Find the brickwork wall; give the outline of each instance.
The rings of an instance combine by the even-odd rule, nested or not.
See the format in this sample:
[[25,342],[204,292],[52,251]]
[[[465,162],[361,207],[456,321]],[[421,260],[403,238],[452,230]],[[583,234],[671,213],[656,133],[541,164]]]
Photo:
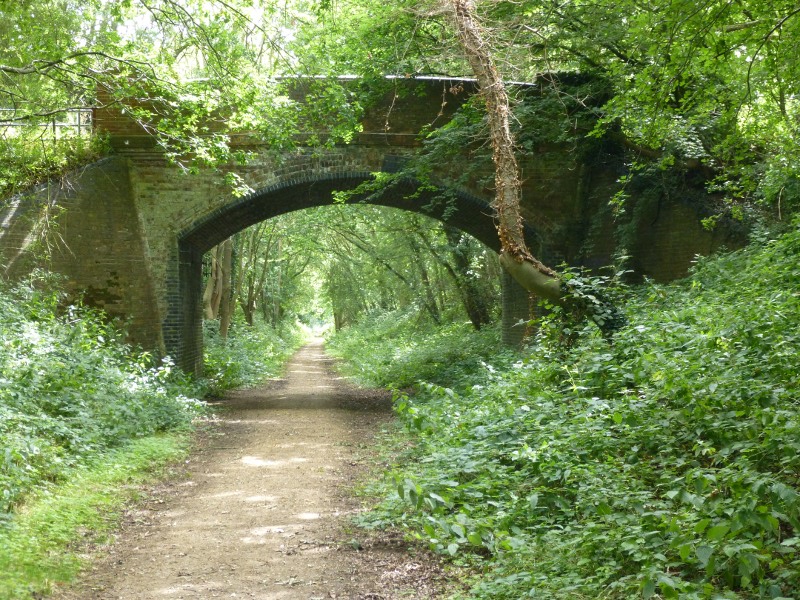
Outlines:
[[[468,97],[471,86],[452,80],[415,83],[401,80],[388,87],[384,103],[365,116],[365,129],[353,145],[324,149],[301,148],[277,157],[244,135],[234,142],[255,154],[246,165],[230,166],[255,192],[245,198],[235,198],[218,171],[189,175],[164,160],[144,131],[114,107],[96,111],[96,126],[108,132],[119,156],[100,162],[71,178],[69,186],[52,185],[9,205],[0,217],[0,255],[9,271],[22,270],[30,253],[19,251],[45,209],[64,209],[58,221],[63,243],[52,255],[52,268],[66,275],[71,290],[112,314],[128,318],[133,339],[148,348],[173,354],[187,370],[196,371],[201,364],[200,268],[204,251],[249,225],[286,212],[329,203],[334,189],[351,189],[377,171],[394,171],[415,152],[419,142],[414,134],[425,124],[445,122],[452,110]],[[607,263],[616,246],[615,225],[605,208],[616,187],[619,166],[612,157],[595,157],[590,163],[570,146],[543,147],[520,165],[523,179],[523,213],[530,227],[529,241],[540,258],[553,266],[563,261],[596,266]],[[722,234],[703,231],[691,206],[677,198],[658,203],[658,213],[641,219],[630,249],[641,272],[665,280],[683,275],[696,254],[710,252],[731,241]],[[488,202],[492,195],[491,164],[465,184],[455,185],[453,179],[464,171],[461,157],[439,167],[435,175],[442,186],[457,191],[458,209],[450,222],[496,250],[498,242]],[[526,295],[509,280],[504,281],[504,328],[510,342],[523,330],[512,327],[527,311]],[[433,198],[429,193],[411,202],[403,197],[412,189],[412,184],[369,201],[421,212]],[[399,93],[408,85],[422,85],[421,93]]]
[[[393,163],[412,150],[387,146],[373,147],[353,145],[329,150],[299,149],[277,161],[271,153],[262,151],[245,165],[230,167],[256,192],[243,198],[234,198],[218,173],[189,175],[158,157],[147,152],[131,151],[126,153],[131,175],[132,195],[142,234],[142,242],[155,292],[155,311],[159,316],[167,350],[181,355],[187,366],[196,364],[198,357],[189,348],[199,332],[185,329],[188,323],[198,324],[200,307],[190,303],[186,294],[197,287],[202,254],[231,235],[253,224],[289,211],[331,203],[333,190],[351,188],[371,177],[371,173],[382,170],[387,162]],[[458,196],[461,207],[449,222],[496,248],[497,238],[488,205],[469,191],[461,190]],[[414,188],[411,183],[379,198],[373,198],[371,202],[419,211],[430,202],[430,194],[424,194],[412,201],[405,198]]]
[[[144,307],[154,306],[156,300],[143,245],[143,237],[132,196],[126,159],[115,157],[100,161],[65,179],[39,188],[11,205],[16,207],[16,218],[9,220],[8,235],[0,236],[0,249],[10,276],[16,276],[43,262],[53,271],[64,275],[66,289],[75,301],[80,298],[88,304],[104,309],[109,315],[127,322],[131,339],[149,349],[164,350],[158,317]],[[45,256],[32,247],[26,247],[26,241],[46,213],[51,216],[55,225],[50,234],[50,251]]]

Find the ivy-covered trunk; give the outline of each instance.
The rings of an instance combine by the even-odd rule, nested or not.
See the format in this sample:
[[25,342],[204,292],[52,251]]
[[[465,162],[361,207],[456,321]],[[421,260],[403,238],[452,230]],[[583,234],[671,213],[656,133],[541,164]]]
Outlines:
[[560,281],[556,273],[532,256],[524,238],[523,220],[520,209],[521,189],[518,166],[514,152],[514,138],[509,125],[509,101],[505,86],[495,66],[488,46],[475,15],[475,9],[473,0],[451,0],[454,18],[460,42],[479,84],[481,94],[486,104],[488,122],[493,151],[496,193],[493,207],[496,211],[498,232],[501,244],[501,262],[511,275],[528,290],[553,302],[560,302],[562,294]]
[[476,77],[486,105],[487,118],[493,151],[496,191],[493,206],[496,212],[497,227],[501,245],[500,262],[509,274],[528,291],[555,304],[562,305],[577,321],[589,317],[599,326],[605,336],[610,336],[625,320],[613,305],[601,298],[599,290],[587,294],[576,288],[532,255],[524,238],[523,220],[520,207],[521,191],[518,166],[514,152],[515,142],[509,123],[510,107],[505,86],[494,64],[489,47],[476,16],[474,0],[450,0],[460,43]]

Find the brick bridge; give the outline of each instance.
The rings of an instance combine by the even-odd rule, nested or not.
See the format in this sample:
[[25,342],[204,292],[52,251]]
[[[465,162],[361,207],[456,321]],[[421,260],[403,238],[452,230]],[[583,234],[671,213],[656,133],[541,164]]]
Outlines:
[[[231,235],[255,223],[294,210],[330,204],[332,191],[350,189],[372,177],[372,173],[394,171],[421,147],[418,135],[423,126],[443,124],[474,90],[473,82],[439,79],[397,79],[393,90],[364,115],[362,132],[349,144],[328,148],[301,147],[278,156],[247,135],[233,140],[234,145],[254,156],[244,165],[230,167],[255,191],[246,197],[234,197],[218,171],[189,175],[168,162],[145,131],[117,111],[105,110],[95,113],[95,127],[108,132],[115,154],[68,177],[16,198],[0,214],[0,258],[8,274],[21,273],[35,262],[30,245],[43,217],[58,212],[57,242],[50,253],[49,268],[66,276],[68,289],[128,322],[131,339],[147,349],[172,355],[183,369],[197,373],[202,365],[201,265],[204,253]],[[595,265],[607,263],[616,246],[613,222],[602,214],[621,174],[619,157],[583,154],[570,147],[542,147],[520,165],[524,183],[524,210],[533,247],[550,263],[565,261]],[[696,209],[676,200],[659,202],[658,213],[638,230],[632,251],[639,271],[663,280],[682,275],[696,253],[709,253],[721,240],[699,227]],[[447,221],[496,250],[498,242],[489,206],[493,191],[481,182],[492,178],[475,176],[466,186],[451,183],[463,170],[463,159],[439,167],[439,184],[453,193],[456,209]],[[514,344],[522,330],[511,326],[528,315],[527,294],[506,275],[503,281],[504,341]],[[441,217],[442,213],[430,208],[431,194],[407,198],[415,183],[363,200]]]

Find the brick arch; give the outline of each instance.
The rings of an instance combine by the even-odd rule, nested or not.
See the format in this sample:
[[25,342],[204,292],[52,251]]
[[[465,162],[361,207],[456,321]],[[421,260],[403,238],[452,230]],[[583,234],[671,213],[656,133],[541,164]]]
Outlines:
[[[232,235],[257,223],[289,212],[333,204],[332,192],[351,189],[373,178],[372,173],[355,171],[330,174],[312,174],[287,182],[277,183],[258,190],[248,196],[231,201],[199,219],[183,230],[178,237],[177,274],[168,281],[167,296],[168,300],[167,315],[163,325],[164,340],[167,352],[175,357],[181,367],[190,372],[200,372],[202,365],[202,258],[207,251]],[[436,202],[442,191],[420,191],[418,181],[407,179],[398,182],[388,191],[355,199],[366,204],[385,206],[419,213],[448,223],[467,233],[495,251],[499,251],[499,242],[490,206],[487,201],[462,190],[447,190],[451,202]],[[534,230],[528,229],[527,233],[531,243],[540,246],[539,239]]]
[[[192,296],[185,294],[192,266],[200,260],[204,248],[251,223],[280,213],[269,213],[269,205],[282,206],[282,212],[329,201],[330,187],[351,188],[374,172],[396,172],[424,148],[419,132],[447,124],[453,114],[475,91],[475,81],[445,78],[390,78],[376,93],[361,122],[361,130],[349,144],[314,147],[305,146],[305,134],[327,134],[310,126],[292,150],[269,149],[258,137],[244,131],[230,137],[233,148],[247,154],[247,163],[228,166],[258,193],[235,201],[220,172],[207,169],[189,178],[168,161],[152,135],[100,93],[93,125],[107,134],[116,154],[70,175],[70,185],[47,185],[16,198],[9,211],[0,206],[0,265],[14,277],[42,263],[30,243],[43,208],[55,205],[64,209],[59,216],[59,240],[46,266],[66,276],[68,291],[127,323],[131,341],[160,354],[168,352],[193,369],[197,358],[182,351],[193,347],[193,320],[183,318]],[[535,225],[545,244],[530,240],[535,254],[551,266],[563,262],[593,266],[608,264],[617,248],[616,224],[606,202],[619,190],[619,177],[626,172],[623,151],[616,143],[579,140],[574,143],[541,143],[520,159],[524,219]],[[701,188],[691,191],[697,183],[680,177],[674,181],[690,194],[669,195],[662,189],[633,200],[630,214],[636,213],[628,246],[638,273],[662,280],[683,276],[696,254],[707,254],[722,246],[737,248],[744,242],[744,233],[718,226],[710,233],[699,225],[703,209]],[[433,174],[446,186],[457,181],[465,188],[454,195],[461,209],[450,221],[494,248],[497,243],[485,201],[492,193],[485,184],[493,178],[493,168],[487,161],[467,177],[462,166],[475,158],[470,146],[437,166]],[[503,330],[506,343],[515,342],[514,324],[527,313],[527,297],[504,274],[503,293]],[[527,100],[535,104],[552,81],[547,76],[525,87]],[[306,101],[303,82],[298,79],[291,95],[301,102]],[[410,208],[397,194],[378,203]],[[468,219],[480,215],[478,223]]]

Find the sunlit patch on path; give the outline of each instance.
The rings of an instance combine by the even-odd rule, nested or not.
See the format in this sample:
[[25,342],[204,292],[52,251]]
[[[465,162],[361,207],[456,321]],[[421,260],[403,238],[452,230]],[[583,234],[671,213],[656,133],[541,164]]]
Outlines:
[[[324,356],[319,342],[301,349],[287,368],[287,378],[267,388],[236,391],[219,405],[220,414],[204,445],[189,463],[188,479],[172,483],[162,491],[168,499],[158,499],[133,512],[128,528],[105,561],[81,588],[56,595],[61,600],[128,600],[234,598],[296,600],[315,598],[430,598],[414,591],[416,573],[402,545],[395,549],[377,548],[371,553],[354,547],[348,519],[360,509],[349,493],[362,451],[378,428],[390,417],[389,400],[384,394],[348,387],[328,370],[331,361]],[[408,579],[398,578],[398,572],[410,573]]]
[[279,467],[299,463],[308,462],[308,458],[297,457],[293,457],[283,460],[270,460],[252,456],[246,456],[241,459],[241,462],[245,465],[253,467]]

